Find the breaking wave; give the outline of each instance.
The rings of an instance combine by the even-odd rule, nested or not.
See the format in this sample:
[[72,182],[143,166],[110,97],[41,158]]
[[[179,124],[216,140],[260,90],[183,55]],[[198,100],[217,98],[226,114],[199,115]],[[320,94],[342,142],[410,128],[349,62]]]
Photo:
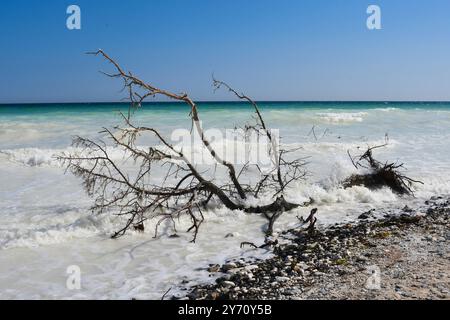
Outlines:
[[356,112],[352,113],[348,112],[342,113],[331,112],[328,112],[324,113],[317,113],[316,115],[318,119],[326,122],[333,123],[345,123],[360,122],[364,121],[365,116],[369,115],[368,114],[367,112]]

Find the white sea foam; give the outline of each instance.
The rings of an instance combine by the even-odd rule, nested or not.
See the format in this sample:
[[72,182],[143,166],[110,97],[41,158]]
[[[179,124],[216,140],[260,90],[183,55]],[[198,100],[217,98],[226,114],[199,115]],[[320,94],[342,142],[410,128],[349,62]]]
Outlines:
[[[0,162],[6,163],[10,162],[32,167],[53,166],[60,168],[61,164],[57,157],[66,154],[82,153],[82,149],[73,147],[59,148],[52,149],[46,148],[36,148],[0,149]],[[282,143],[281,147],[291,150],[298,149],[303,151],[298,154],[303,153],[307,155],[311,153],[332,152],[337,152],[362,149],[367,147],[385,143],[385,140],[378,139],[378,140],[351,142],[334,142],[320,141],[296,143]],[[242,162],[242,158],[253,150],[257,150],[259,146],[255,143],[238,143],[229,139],[224,139],[211,144],[216,151],[218,155],[233,163],[239,164],[246,163],[246,161]],[[175,146],[179,150],[195,159],[201,160],[206,164],[215,162],[211,156],[198,140],[195,144],[187,145],[187,144]],[[121,148],[117,147],[105,147],[112,160],[121,160],[125,159],[130,155]],[[398,142],[394,139],[391,139],[387,148],[395,147]],[[142,150],[147,150],[149,146],[137,146]],[[162,146],[153,146],[161,149],[167,152],[168,150]],[[226,152],[230,150],[233,152]]]
[[343,123],[360,122],[364,121],[364,117],[369,113],[365,112],[356,112],[352,113],[346,112],[328,112],[324,113],[320,112],[322,113],[317,113],[317,116],[319,120],[321,120],[332,123]]
[[[20,148],[18,149],[10,149],[0,150],[0,161],[6,162],[7,161],[13,162],[33,167],[35,166],[52,165],[56,164],[56,155],[60,153],[64,150],[50,149],[28,148]],[[69,151],[70,149],[68,148],[65,150]]]
[[384,108],[376,108],[373,110],[378,111],[388,112],[397,111],[401,110],[401,109],[393,107],[388,107]]

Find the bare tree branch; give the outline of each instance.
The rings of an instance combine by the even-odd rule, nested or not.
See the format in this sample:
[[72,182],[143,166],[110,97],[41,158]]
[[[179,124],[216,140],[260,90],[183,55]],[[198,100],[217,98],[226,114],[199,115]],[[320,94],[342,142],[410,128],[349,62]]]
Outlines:
[[[102,57],[112,64],[114,69],[114,73],[103,73],[108,77],[121,79],[131,104],[127,115],[122,115],[125,127],[114,127],[115,132],[105,127],[102,132],[108,138],[109,146],[104,142],[77,137],[72,141],[76,151],[67,154],[63,153],[58,158],[72,173],[82,179],[84,187],[89,195],[96,198],[91,210],[98,213],[109,212],[127,219],[123,227],[113,234],[113,239],[122,236],[130,229],[144,231],[144,222],[150,219],[157,219],[154,236],[158,236],[158,227],[166,221],[170,222],[176,233],[175,219],[184,216],[189,217],[193,225],[187,230],[195,233],[192,241],[196,241],[200,226],[204,220],[203,210],[213,198],[229,209],[252,213],[263,214],[269,221],[268,233],[272,233],[275,221],[282,213],[307,204],[295,204],[285,200],[284,191],[291,182],[301,179],[305,175],[303,159],[286,160],[292,150],[280,149],[267,126],[257,105],[252,99],[235,91],[225,83],[214,79],[214,84],[217,88],[224,86],[238,97],[251,103],[256,113],[257,125],[247,127],[247,130],[255,130],[267,137],[271,145],[270,154],[276,167],[274,172],[264,173],[259,166],[245,163],[238,175],[235,165],[220,156],[207,138],[201,124],[196,104],[185,94],[177,94],[164,90],[145,82],[124,69],[103,51],[99,50],[89,53]],[[212,157],[215,163],[213,167],[222,166],[228,174],[228,182],[220,184],[197,167],[180,148],[175,147],[157,130],[151,127],[134,125],[131,120],[133,112],[140,107],[146,99],[158,95],[182,102],[189,106],[192,124],[201,139],[202,146]],[[270,195],[274,202],[267,205],[249,206],[244,202],[249,196],[256,197],[261,194]],[[238,180],[245,176],[251,167],[261,174],[259,178],[254,184],[242,183]],[[158,141],[158,145],[150,147],[139,147],[136,141],[142,135],[149,135]],[[158,180],[153,173],[155,167],[167,168],[164,176]],[[124,155],[120,160],[114,159],[112,149],[118,149]]]

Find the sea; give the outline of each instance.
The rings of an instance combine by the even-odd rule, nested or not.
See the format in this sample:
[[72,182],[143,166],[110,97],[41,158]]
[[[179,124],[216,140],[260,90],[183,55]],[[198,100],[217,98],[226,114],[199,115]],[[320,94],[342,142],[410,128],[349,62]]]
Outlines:
[[[74,137],[79,136],[97,140],[107,139],[101,128],[113,129],[124,125],[121,114],[127,112],[128,105],[120,103],[55,104],[22,104],[0,105],[0,299],[160,299],[165,292],[182,296],[181,283],[192,285],[215,280],[205,269],[209,264],[222,263],[228,259],[262,259],[270,256],[270,251],[262,249],[240,248],[241,241],[263,243],[266,219],[258,215],[229,210],[217,204],[204,212],[205,219],[195,243],[191,243],[192,233],[185,232],[191,224],[187,218],[177,222],[177,237],[173,237],[174,231],[169,225],[163,226],[156,237],[154,233],[155,221],[147,221],[145,233],[131,232],[118,239],[110,239],[111,234],[123,224],[123,220],[111,213],[95,214],[90,209],[94,201],[83,190],[80,179],[72,175],[56,158],[59,154],[77,151],[71,144]],[[305,160],[306,176],[286,190],[286,198],[293,202],[303,202],[314,198],[319,226],[355,220],[362,213],[372,209],[381,212],[397,212],[406,206],[420,210],[427,198],[450,194],[450,103],[442,102],[260,102],[260,109],[267,126],[278,131],[281,145]],[[413,185],[414,196],[399,196],[386,187],[373,191],[361,186],[344,189],[341,184],[344,179],[357,172],[348,155],[358,155],[370,147],[387,143],[386,147],[373,150],[376,159],[404,164],[404,174],[423,183]],[[190,109],[181,103],[157,102],[145,104],[133,113],[132,120],[137,124],[155,128],[170,141],[177,130],[191,130]],[[198,106],[203,128],[218,130],[232,130],[253,121],[254,111],[248,104],[237,102],[200,102]],[[307,215],[310,208],[299,208],[282,215],[275,227],[276,232],[300,226],[298,217]],[[143,147],[158,143],[151,139],[138,141]],[[117,160],[123,157],[120,150],[111,150]],[[154,175],[164,174],[160,167]]]

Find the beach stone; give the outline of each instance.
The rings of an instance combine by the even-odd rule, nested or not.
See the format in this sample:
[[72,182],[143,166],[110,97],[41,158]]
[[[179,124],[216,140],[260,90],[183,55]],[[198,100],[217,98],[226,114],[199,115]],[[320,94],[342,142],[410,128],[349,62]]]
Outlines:
[[214,273],[219,271],[220,269],[220,265],[216,264],[211,266],[208,269],[209,272]]
[[277,282],[285,282],[290,280],[290,278],[288,277],[282,276],[278,276],[275,278]]
[[356,259],[357,262],[367,262],[368,260],[368,258],[364,256],[360,255],[361,256],[357,256]]
[[410,213],[414,211],[409,207],[406,205],[405,206],[402,210],[405,212],[406,212]]
[[212,300],[216,300],[220,297],[220,293],[215,291],[216,292],[212,292],[211,294],[211,298]]
[[230,281],[223,281],[222,284],[222,286],[228,288],[234,287],[237,285],[234,282]]
[[231,263],[227,263],[222,266],[223,270],[228,271],[228,270],[237,268],[237,264],[235,263],[229,262]]
[[369,215],[366,213],[361,214],[359,217],[358,215],[358,219],[362,220],[369,219]]
[[258,269],[259,269],[258,265],[248,265],[243,268],[247,271],[252,271]]
[[243,269],[239,268],[234,268],[226,270],[227,273],[230,274],[236,274],[238,273]]

